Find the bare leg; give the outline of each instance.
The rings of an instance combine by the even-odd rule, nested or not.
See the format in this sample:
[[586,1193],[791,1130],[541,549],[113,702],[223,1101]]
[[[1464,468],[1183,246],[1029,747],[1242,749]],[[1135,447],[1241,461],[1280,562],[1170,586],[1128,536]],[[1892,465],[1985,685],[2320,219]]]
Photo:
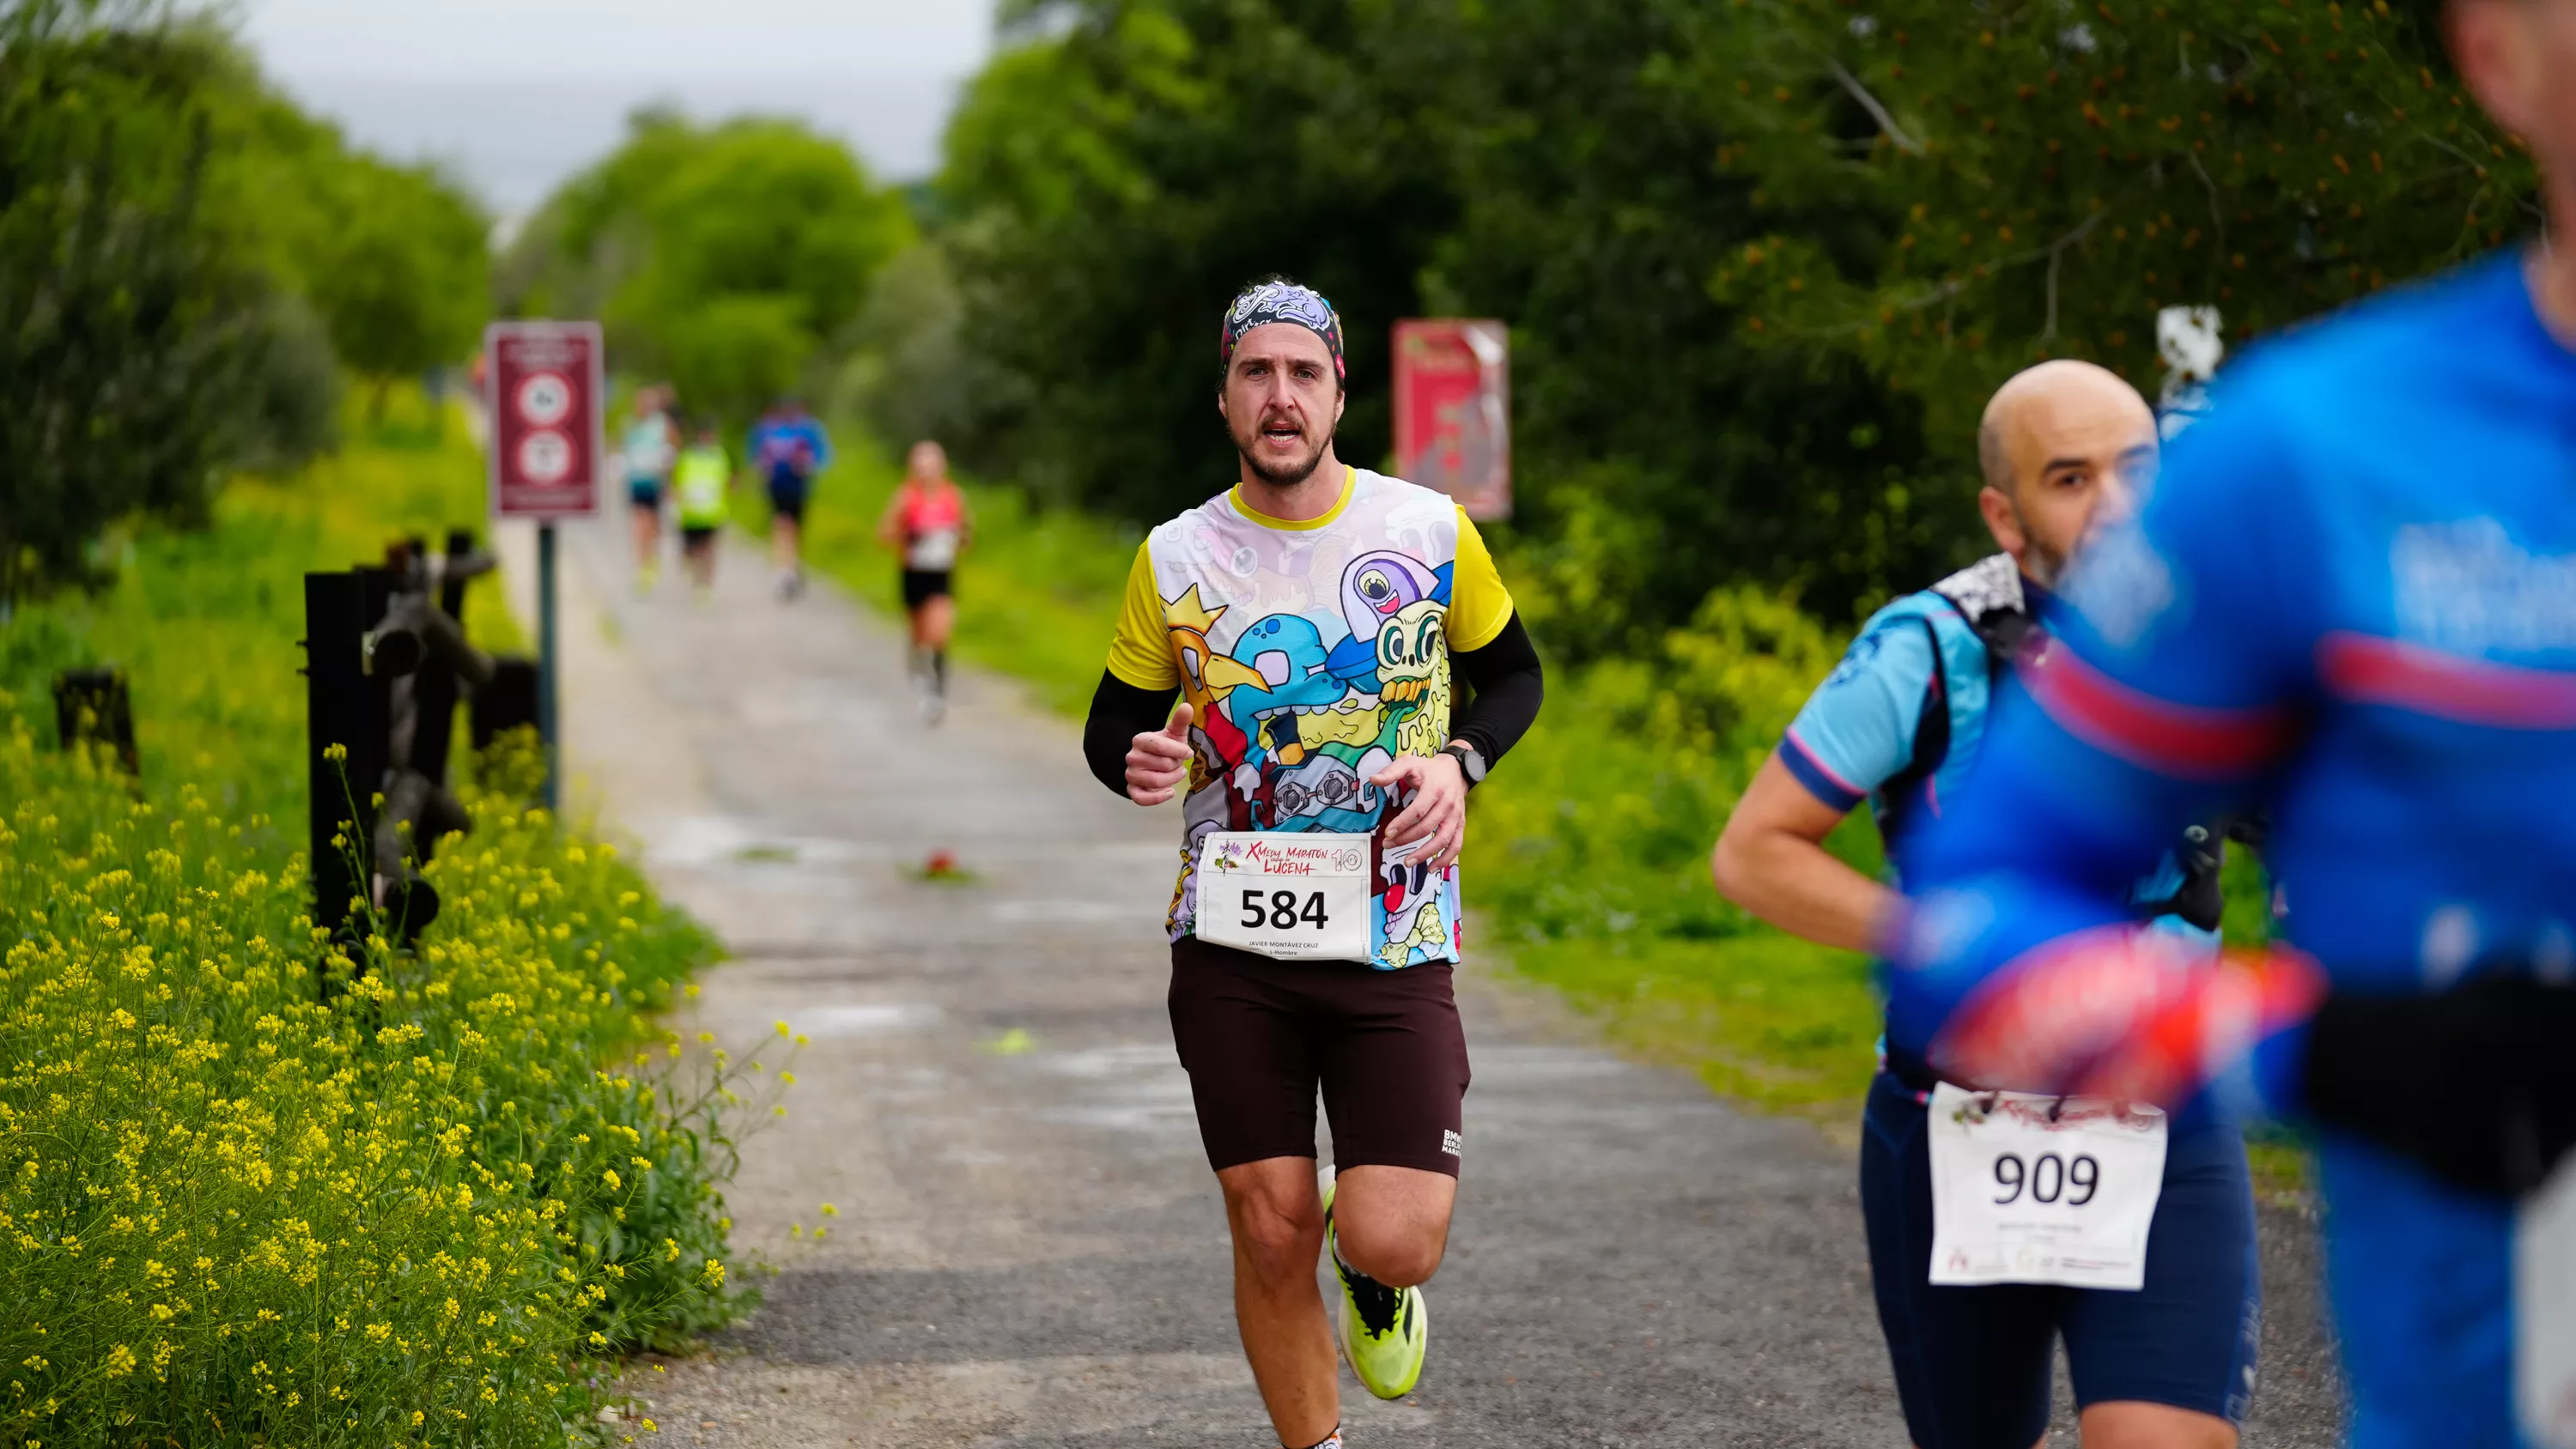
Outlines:
[[1456,1195],[1457,1180],[1443,1173],[1383,1165],[1357,1165],[1337,1173],[1334,1211],[1335,1234],[1343,1261],[1361,1273],[1397,1289],[1427,1283],[1442,1262]]
[[948,647],[954,623],[954,600],[946,594],[927,599],[913,618],[915,644],[931,650],[944,650]]
[[1234,1247],[1236,1312],[1242,1343],[1281,1444],[1303,1446],[1321,1441],[1339,1424],[1337,1352],[1315,1277],[1323,1240],[1322,1213],[1312,1158],[1282,1156],[1239,1165],[1219,1172]]
[[638,573],[650,576],[654,572],[658,563],[659,511],[638,506],[632,509],[632,531]]
[[2164,1405],[2134,1401],[2116,1401],[2093,1404],[2079,1415],[2082,1449],[2236,1449],[2239,1438],[2236,1428],[2223,1418]]
[[771,529],[774,563],[784,574],[798,571],[800,556],[800,525],[798,521],[782,515],[773,518]]

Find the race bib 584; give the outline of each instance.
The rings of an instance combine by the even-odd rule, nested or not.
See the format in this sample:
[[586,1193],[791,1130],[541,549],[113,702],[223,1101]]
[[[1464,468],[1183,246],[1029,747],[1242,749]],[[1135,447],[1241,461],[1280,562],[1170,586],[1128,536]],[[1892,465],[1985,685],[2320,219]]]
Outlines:
[[1368,961],[1370,954],[1370,837],[1364,834],[1305,832],[1215,832],[1206,837],[1200,849],[1195,932],[1201,940],[1283,959]]

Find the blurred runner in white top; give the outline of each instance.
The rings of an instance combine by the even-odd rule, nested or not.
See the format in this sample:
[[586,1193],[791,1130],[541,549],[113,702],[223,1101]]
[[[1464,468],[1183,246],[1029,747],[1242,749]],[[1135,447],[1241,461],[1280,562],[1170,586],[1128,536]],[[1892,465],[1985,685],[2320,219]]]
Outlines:
[[648,386],[635,393],[631,417],[619,440],[629,487],[638,592],[650,592],[658,575],[660,506],[680,444],[679,430],[669,415],[670,394],[667,388]]

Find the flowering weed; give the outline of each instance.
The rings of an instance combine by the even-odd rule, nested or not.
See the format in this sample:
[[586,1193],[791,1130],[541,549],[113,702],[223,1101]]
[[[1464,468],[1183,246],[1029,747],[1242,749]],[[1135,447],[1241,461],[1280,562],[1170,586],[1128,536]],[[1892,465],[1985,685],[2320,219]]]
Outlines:
[[[621,860],[503,788],[472,795],[474,833],[446,841],[429,870],[445,908],[415,952],[396,951],[377,933],[338,948],[316,938],[306,891],[296,569],[341,566],[380,547],[388,523],[424,529],[479,513],[479,466],[460,433],[444,445],[362,445],[297,482],[236,486],[204,534],[144,533],[113,591],[29,608],[0,630],[0,1444],[531,1447],[597,1439],[608,1355],[721,1325],[747,1308],[718,1186],[733,1168],[727,1114],[760,1110],[752,1058],[689,1053],[652,1021],[715,944]],[[129,666],[145,751],[141,785],[36,745],[49,670],[101,657]],[[477,772],[499,788],[523,762],[500,760]]]

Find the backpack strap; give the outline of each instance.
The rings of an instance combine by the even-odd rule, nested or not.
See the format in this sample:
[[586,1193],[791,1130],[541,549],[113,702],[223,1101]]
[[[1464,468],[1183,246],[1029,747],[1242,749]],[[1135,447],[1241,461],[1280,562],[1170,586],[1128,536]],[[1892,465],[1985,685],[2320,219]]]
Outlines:
[[[1914,615],[1932,651],[1933,668],[1916,728],[1912,754],[1907,767],[1880,787],[1877,814],[1883,840],[1891,842],[1909,824],[1915,804],[1928,798],[1929,783],[1948,758],[1954,737],[1953,695],[1948,676],[1948,662],[1932,615]],[[2016,604],[1992,607],[1974,613],[1958,598],[1938,588],[1930,591],[1976,634],[1985,650],[1989,699],[2036,628],[2032,615]]]
[[1946,658],[1933,617],[1920,614],[1912,616],[1923,632],[1931,653],[1932,668],[1926,684],[1908,765],[1879,786],[1875,816],[1884,842],[1891,846],[1910,820],[1916,799],[1946,760],[1952,742],[1952,708]]

